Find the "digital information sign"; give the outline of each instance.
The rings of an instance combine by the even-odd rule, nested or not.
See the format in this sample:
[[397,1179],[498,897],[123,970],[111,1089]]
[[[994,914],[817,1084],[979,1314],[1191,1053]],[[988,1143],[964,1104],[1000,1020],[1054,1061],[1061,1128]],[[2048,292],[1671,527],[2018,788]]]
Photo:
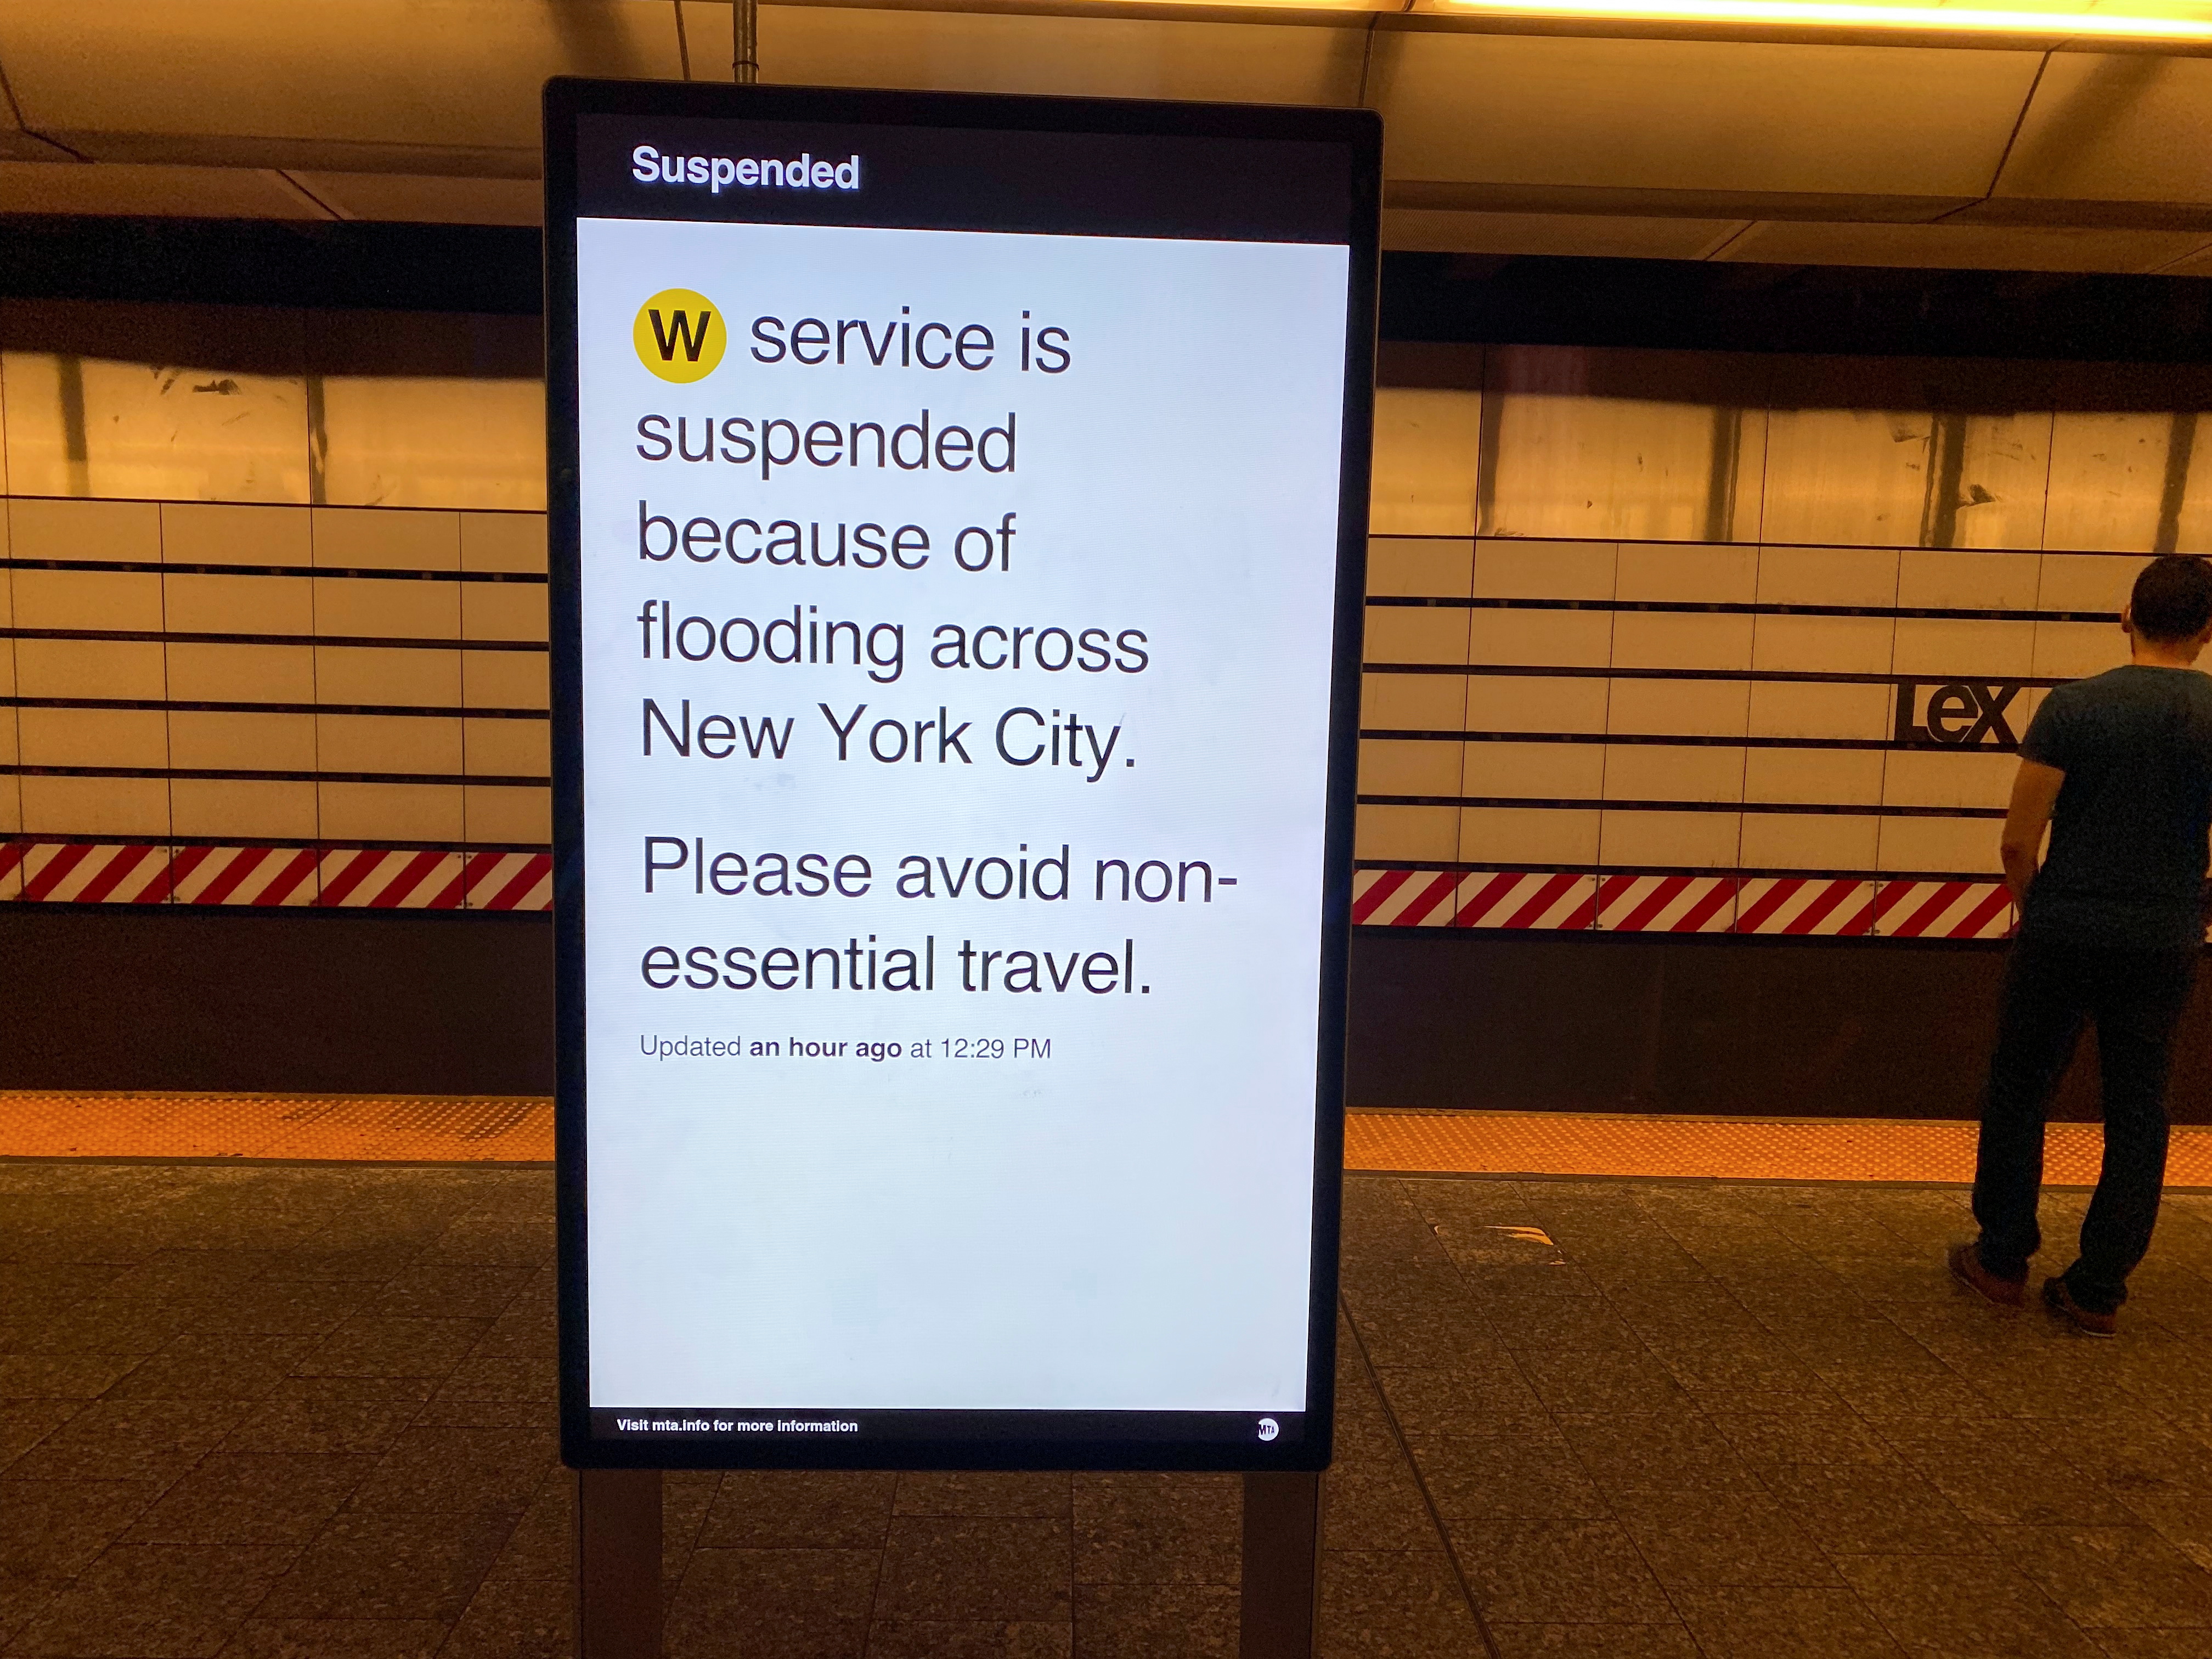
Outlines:
[[1316,1468],[1328,1461],[1352,817],[1369,442],[1380,125],[1367,112],[556,81],[545,96],[564,1450],[580,1466]]

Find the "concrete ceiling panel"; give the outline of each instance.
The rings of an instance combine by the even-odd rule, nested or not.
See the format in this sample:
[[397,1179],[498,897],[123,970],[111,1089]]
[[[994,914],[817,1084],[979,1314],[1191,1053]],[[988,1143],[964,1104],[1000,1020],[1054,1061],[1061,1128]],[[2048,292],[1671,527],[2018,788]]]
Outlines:
[[1761,222],[1713,255],[1722,260],[1774,264],[1949,269],[2146,272],[2168,266],[2207,246],[2202,232],[1958,224],[1911,225]]
[[17,129],[0,127],[0,161],[64,161],[75,159],[64,149]]
[[537,226],[542,223],[543,187],[538,180],[416,176],[385,173],[301,173],[293,175],[301,187],[345,219],[418,223]]
[[[762,79],[785,83],[1351,106],[1358,100],[1364,31],[1308,26],[818,7],[763,6],[759,17]],[[685,4],[696,65],[702,39],[715,39],[726,64],[728,8]],[[692,20],[714,17],[718,35]]]
[[2000,204],[2039,198],[2074,203],[2212,203],[2212,58],[2054,52],[2034,93],[1995,192]]
[[[1367,100],[1389,121],[1387,245],[1433,252],[2212,274],[2212,59],[2142,55],[1496,34],[1449,29],[1415,15],[1358,27],[1260,20],[771,4],[761,12],[763,78],[779,82],[1335,104]],[[0,105],[0,211],[529,224],[538,222],[538,87],[551,73],[727,80],[731,10],[711,0],[0,0],[0,58],[21,123]]]
[[1407,30],[1378,33],[1368,97],[1387,119],[1390,179],[1683,191],[1971,199],[1986,191],[2035,75],[2039,54],[2021,52],[1544,37]]
[[24,131],[14,117],[12,99],[5,97],[4,76],[0,76],[0,160],[68,161],[78,159],[63,148]]
[[[681,68],[671,0],[8,0],[0,8],[0,55],[26,126],[97,159],[532,175],[538,170],[539,86],[557,73],[676,77]],[[430,166],[441,155],[465,164]]]
[[2159,269],[2158,275],[2203,277],[2212,277],[2212,244],[2198,248],[2187,257]]
[[1680,259],[1701,259],[1745,228],[1747,221],[1597,215],[1443,211],[1385,208],[1382,216],[1382,243],[1386,249],[1504,256],[1524,255]]
[[210,218],[328,219],[331,216],[278,174],[263,170],[163,165],[0,161],[0,213],[19,214]]

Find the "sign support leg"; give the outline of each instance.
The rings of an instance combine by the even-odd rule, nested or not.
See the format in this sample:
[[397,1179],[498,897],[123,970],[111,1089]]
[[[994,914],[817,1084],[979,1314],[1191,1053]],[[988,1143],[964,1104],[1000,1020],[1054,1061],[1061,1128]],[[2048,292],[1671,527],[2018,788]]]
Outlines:
[[1322,1476],[1317,1473],[1247,1473],[1243,1477],[1243,1546],[1240,1659],[1314,1659],[1318,1601],[1322,1530]]
[[661,1659],[663,1629],[661,1572],[662,1553],[662,1475],[659,1470],[587,1469],[575,1473],[575,1522],[577,1659]]

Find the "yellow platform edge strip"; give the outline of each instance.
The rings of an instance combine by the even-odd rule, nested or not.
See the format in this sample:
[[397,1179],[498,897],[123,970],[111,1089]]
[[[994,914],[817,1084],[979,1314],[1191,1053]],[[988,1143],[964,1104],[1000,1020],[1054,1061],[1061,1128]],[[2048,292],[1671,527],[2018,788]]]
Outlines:
[[[1357,1109],[1346,1114],[1346,1168],[1358,1171],[1776,1181],[1970,1182],[1977,1133],[1972,1123],[1857,1119],[1760,1119],[1536,1112],[1443,1112]],[[544,1164],[553,1158],[553,1103],[544,1097],[0,1091],[0,1158],[342,1162]],[[2103,1151],[2099,1125],[2052,1124],[2047,1138],[2046,1179],[2057,1185],[2094,1184]],[[2212,1187],[2212,1127],[2175,1130],[2167,1182],[2178,1187]]]

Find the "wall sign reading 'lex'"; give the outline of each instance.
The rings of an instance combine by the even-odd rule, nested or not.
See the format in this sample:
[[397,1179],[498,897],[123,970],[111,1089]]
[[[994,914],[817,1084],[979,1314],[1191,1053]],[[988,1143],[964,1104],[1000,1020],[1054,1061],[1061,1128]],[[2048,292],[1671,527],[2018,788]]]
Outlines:
[[547,96],[557,896],[561,1012],[564,1448],[579,1464],[1316,1468],[1328,1460],[1352,770],[1366,483],[1379,131],[1365,113],[555,82]]

